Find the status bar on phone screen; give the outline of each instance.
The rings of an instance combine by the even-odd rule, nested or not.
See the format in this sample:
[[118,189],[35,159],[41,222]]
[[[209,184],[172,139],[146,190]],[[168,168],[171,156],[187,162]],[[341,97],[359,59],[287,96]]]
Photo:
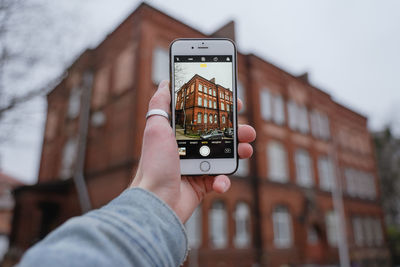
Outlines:
[[222,55],[202,56],[190,56],[185,55],[181,56],[174,56],[174,61],[175,63],[182,62],[232,62],[232,55]]

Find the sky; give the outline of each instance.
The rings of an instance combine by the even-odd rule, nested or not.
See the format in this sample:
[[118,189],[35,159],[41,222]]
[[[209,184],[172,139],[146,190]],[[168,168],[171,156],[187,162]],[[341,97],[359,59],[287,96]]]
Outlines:
[[[211,62],[203,63],[198,62],[196,63],[175,63],[175,66],[181,66],[181,72],[180,76],[184,83],[188,82],[195,74],[197,74],[209,80],[215,77],[215,83],[221,85],[226,88],[232,91],[232,62],[223,62],[215,63]],[[175,84],[175,91],[177,91],[181,85]]]
[[[400,135],[400,15],[400,1],[355,0],[351,1],[341,0],[329,1],[314,0],[292,1],[286,0],[260,1],[250,0],[246,1],[212,0],[192,1],[170,0],[152,0],[146,2],[204,33],[211,33],[229,21],[234,20],[236,24],[236,40],[239,50],[243,53],[254,53],[292,74],[297,75],[308,72],[312,84],[328,93],[338,102],[368,117],[370,130],[380,130],[385,124],[391,124]],[[47,10],[55,18],[61,18],[71,31],[64,34],[57,42],[47,43],[45,38],[43,46],[50,51],[58,51],[61,57],[35,69],[34,76],[25,82],[43,83],[57,76],[87,47],[94,47],[140,4],[139,0],[117,0],[64,0],[60,1],[38,0],[47,3]],[[37,180],[46,111],[46,103],[44,98],[39,98],[19,108],[19,112],[9,115],[18,119],[19,123],[13,130],[13,139],[0,146],[0,167],[2,171],[29,183],[33,183]],[[42,31],[50,29],[52,24],[47,27],[40,27]]]

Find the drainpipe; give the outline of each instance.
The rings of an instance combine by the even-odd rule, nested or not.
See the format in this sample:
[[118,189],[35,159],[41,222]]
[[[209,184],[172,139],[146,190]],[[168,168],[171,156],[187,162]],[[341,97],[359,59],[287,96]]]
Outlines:
[[82,213],[88,212],[91,208],[91,204],[84,175],[84,167],[86,151],[87,143],[87,139],[89,124],[90,117],[91,99],[93,79],[93,71],[90,70],[84,73],[83,78],[83,86],[82,91],[79,121],[78,136],[78,149],[77,158],[73,175],[73,179],[75,184]]
[[343,267],[350,267],[349,250],[348,248],[346,223],[343,199],[343,194],[342,177],[339,165],[338,150],[338,146],[337,141],[333,133],[332,136],[333,149],[331,153],[331,158],[333,159],[335,166],[335,176],[334,183],[335,185],[332,191],[333,205],[336,215],[338,219],[338,233],[339,231],[338,240],[338,247],[340,266]]

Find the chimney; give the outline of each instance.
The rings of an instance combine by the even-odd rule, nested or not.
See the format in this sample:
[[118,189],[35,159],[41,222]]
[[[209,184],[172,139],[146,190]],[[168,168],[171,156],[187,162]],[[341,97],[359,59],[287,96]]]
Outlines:
[[210,82],[214,83],[215,85],[215,77],[211,79],[210,78]]
[[307,83],[309,83],[309,74],[310,73],[306,72],[298,76],[297,77],[297,78]]
[[228,23],[221,27],[213,33],[209,36],[211,37],[220,38],[228,38],[234,41],[235,41],[235,23],[232,19],[232,21],[229,21]]

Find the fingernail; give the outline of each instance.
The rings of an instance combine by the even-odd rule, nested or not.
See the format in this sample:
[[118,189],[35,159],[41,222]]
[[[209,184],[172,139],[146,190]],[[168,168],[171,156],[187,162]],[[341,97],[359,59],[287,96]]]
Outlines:
[[226,181],[222,181],[222,188],[224,193],[227,191],[229,186],[227,182]]
[[167,86],[168,86],[169,81],[167,80],[163,80],[159,85],[158,90]]

